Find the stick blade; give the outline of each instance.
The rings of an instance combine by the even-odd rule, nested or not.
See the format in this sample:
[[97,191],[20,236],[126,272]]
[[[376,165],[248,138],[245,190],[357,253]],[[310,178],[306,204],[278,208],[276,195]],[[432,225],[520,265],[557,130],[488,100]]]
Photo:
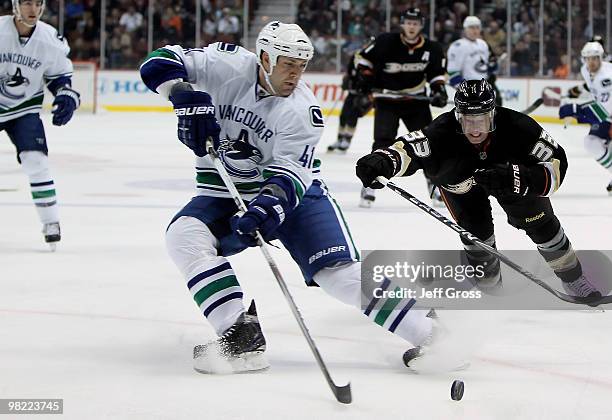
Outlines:
[[350,381],[347,385],[341,386],[334,385],[332,389],[333,389],[334,394],[338,402],[346,404],[350,404],[352,401],[352,395]]

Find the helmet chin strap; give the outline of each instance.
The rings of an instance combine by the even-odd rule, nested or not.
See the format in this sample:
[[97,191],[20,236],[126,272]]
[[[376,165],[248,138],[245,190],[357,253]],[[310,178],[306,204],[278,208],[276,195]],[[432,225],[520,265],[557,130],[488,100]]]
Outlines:
[[35,27],[38,21],[38,18],[36,22],[36,23],[32,24],[27,23],[26,21],[22,19],[20,15],[15,17],[17,18],[17,20],[22,24],[28,27],[29,28],[33,28]]
[[270,72],[268,73],[262,63],[262,68],[264,71],[264,78],[266,83],[271,91],[270,93],[275,96],[278,94],[272,85],[270,78],[271,75],[273,71],[274,66],[272,65],[271,60],[269,61],[270,67]]

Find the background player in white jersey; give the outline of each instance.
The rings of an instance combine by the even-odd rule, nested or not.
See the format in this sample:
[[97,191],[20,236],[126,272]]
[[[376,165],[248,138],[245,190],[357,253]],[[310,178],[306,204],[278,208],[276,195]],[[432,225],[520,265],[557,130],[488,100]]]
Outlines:
[[[612,91],[612,63],[603,61],[605,51],[599,42],[587,42],[583,48],[581,54],[584,63],[580,70],[587,88],[594,100],[583,104],[570,103],[561,106],[559,110],[559,118],[575,117],[579,123],[586,123],[591,125],[589,132],[584,139],[585,148],[596,160],[599,164],[612,173],[612,154],[611,129],[612,102],[610,98]],[[612,195],[612,180],[606,187],[608,193]]]
[[67,57],[69,50],[67,43],[53,27],[39,20],[44,10],[44,0],[12,0],[14,16],[0,16],[0,132],[5,130],[17,150],[17,158],[29,178],[33,200],[42,223],[45,240],[54,250],[56,243],[61,239],[55,188],[47,157],[48,152],[44,129],[39,114],[42,107],[45,84],[55,97],[53,104],[53,124],[57,126],[67,124],[80,103],[79,94],[71,88],[72,64]]
[[487,43],[481,37],[481,22],[479,18],[475,16],[467,16],[463,23],[464,33],[463,37],[453,42],[449,47],[447,53],[448,60],[447,69],[449,76],[449,84],[455,88],[464,80],[476,80],[487,79],[494,89],[496,93],[496,105],[501,106],[501,95],[495,84],[496,78],[496,74],[498,67],[497,62],[497,58]]
[[[151,53],[140,68],[142,78],[148,88],[172,100],[178,119],[178,138],[196,153],[197,194],[173,219],[167,230],[166,241],[169,254],[182,273],[197,305],[220,337],[214,342],[194,347],[194,368],[202,372],[215,372],[211,362],[218,354],[229,362],[234,371],[258,370],[269,366],[263,355],[266,343],[259,324],[254,303],[245,311],[242,289],[227,257],[256,244],[252,235],[257,229],[266,240],[279,239],[299,266],[308,285],[317,285],[338,300],[358,308],[378,324],[418,346],[431,335],[433,323],[427,311],[414,309],[415,300],[364,299],[361,303],[360,261],[358,253],[339,209],[323,181],[314,176],[313,153],[323,131],[322,114],[313,93],[300,78],[313,54],[312,44],[299,26],[274,21],[263,27],[256,41],[257,55],[233,44],[214,43],[202,49],[184,49],[179,46],[167,46]],[[238,210],[206,153],[204,142],[207,137],[212,138],[224,164],[248,205],[248,211],[240,217],[235,216]]]

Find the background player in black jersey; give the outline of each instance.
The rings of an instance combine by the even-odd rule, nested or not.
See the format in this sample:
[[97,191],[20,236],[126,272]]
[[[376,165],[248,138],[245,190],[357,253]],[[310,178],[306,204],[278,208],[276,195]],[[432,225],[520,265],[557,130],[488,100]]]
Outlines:
[[[396,137],[400,118],[409,131],[420,129],[432,121],[429,104],[436,107],[445,107],[448,97],[445,89],[446,77],[445,59],[442,46],[438,43],[425,38],[422,32],[425,20],[423,13],[417,8],[409,8],[401,17],[401,33],[384,33],[378,36],[374,42],[358,53],[357,64],[361,85],[374,92],[375,119],[374,124],[374,142],[372,150],[390,146]],[[366,187],[362,189],[362,206],[369,207],[375,198],[373,189]],[[426,94],[426,83],[430,86],[431,101],[423,100]],[[421,100],[413,97],[418,95]]]
[[[455,109],[441,115],[427,127],[400,137],[391,147],[373,152],[358,160],[356,171],[364,186],[383,187],[374,180],[378,176],[388,177],[411,175],[421,168],[437,186],[441,186],[441,194],[452,216],[458,224],[491,246],[495,246],[494,229],[489,196],[494,196],[505,212],[511,225],[526,232],[555,273],[562,280],[565,291],[573,295],[600,298],[601,294],[583,275],[580,263],[552,208],[549,198],[561,185],[567,169],[567,159],[564,151],[542,127],[527,115],[505,108],[495,106],[495,92],[485,79],[461,82],[455,95]],[[464,240],[467,257],[470,264],[492,267],[485,278],[488,286],[496,284],[500,277],[499,260]]]
[[[358,72],[355,63],[355,53],[349,61],[346,74],[344,75],[342,83],[342,90],[349,92],[343,103],[339,119],[339,128],[336,142],[328,147],[328,152],[338,151],[342,152],[346,152],[349,147],[357,125],[358,119],[367,114],[373,105],[371,95],[368,91],[363,89],[359,84],[358,77]],[[373,40],[372,40],[363,48],[366,48]]]

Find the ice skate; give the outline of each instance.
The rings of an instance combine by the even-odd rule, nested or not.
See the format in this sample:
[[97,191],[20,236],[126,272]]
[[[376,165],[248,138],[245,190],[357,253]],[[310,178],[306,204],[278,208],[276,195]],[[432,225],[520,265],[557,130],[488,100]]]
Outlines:
[[55,222],[49,223],[44,224],[42,232],[44,236],[45,241],[49,246],[53,253],[56,249],[57,244],[61,239],[61,233],[60,226],[59,222]]
[[403,355],[403,361],[405,366],[417,373],[434,373],[463,370],[469,368],[469,362],[464,357],[454,350],[454,344],[460,344],[451,341],[457,341],[457,337],[451,337],[450,343],[447,343],[450,333],[439,321],[433,309],[427,316],[433,318],[432,332],[423,344],[412,348],[406,351]]
[[366,208],[370,208],[374,202],[375,200],[375,190],[371,188],[367,187],[362,187],[361,192],[361,197],[359,207]]
[[350,141],[346,139],[338,139],[336,142],[329,146],[328,147],[327,151],[330,152],[338,151],[339,152],[345,153],[348,149],[350,145]]
[[606,189],[609,195],[612,196],[612,181],[609,181],[611,182],[607,185]]
[[594,300],[601,299],[602,295],[588,280],[583,274],[579,278],[571,282],[562,282],[563,288],[567,294],[574,296],[585,297],[590,298]]
[[248,311],[242,314],[230,328],[220,337],[216,340],[203,345],[194,346],[194,369],[201,373],[209,373],[224,374],[263,370],[269,367],[269,363],[263,354],[266,348],[266,343],[258,320],[254,301],[252,301]]

